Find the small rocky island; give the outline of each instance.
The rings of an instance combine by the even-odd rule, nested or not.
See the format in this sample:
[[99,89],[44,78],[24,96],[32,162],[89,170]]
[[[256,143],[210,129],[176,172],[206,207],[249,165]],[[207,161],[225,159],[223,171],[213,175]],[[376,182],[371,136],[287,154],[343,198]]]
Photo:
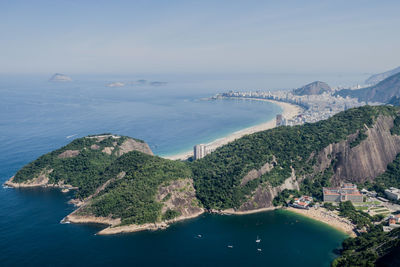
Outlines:
[[49,80],[51,82],[70,82],[73,80],[70,77],[64,74],[59,73],[55,73]]

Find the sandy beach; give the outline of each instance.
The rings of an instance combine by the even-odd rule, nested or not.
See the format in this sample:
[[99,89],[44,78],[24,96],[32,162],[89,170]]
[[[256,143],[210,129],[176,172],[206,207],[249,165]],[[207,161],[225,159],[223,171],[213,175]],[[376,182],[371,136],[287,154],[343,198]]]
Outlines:
[[[225,137],[220,138],[206,144],[207,148],[212,151],[219,147],[229,143],[245,135],[246,135],[274,128],[276,125],[276,118],[274,118],[267,122],[263,123],[247,128],[237,131]],[[283,102],[273,100],[259,99],[253,99],[253,98],[249,100],[263,101],[270,102],[278,105],[283,109],[282,114],[285,118],[290,119],[296,116],[302,112],[302,108],[298,106],[291,104]],[[192,156],[193,156],[193,150],[190,150],[183,153],[178,154],[174,155],[166,156],[163,158],[174,160],[185,160]]]
[[328,210],[324,208],[311,208],[308,210],[289,207],[285,210],[287,210],[301,215],[327,224],[334,228],[347,234],[352,237],[356,237],[356,233],[354,232],[355,226],[347,219],[339,216],[333,212]]

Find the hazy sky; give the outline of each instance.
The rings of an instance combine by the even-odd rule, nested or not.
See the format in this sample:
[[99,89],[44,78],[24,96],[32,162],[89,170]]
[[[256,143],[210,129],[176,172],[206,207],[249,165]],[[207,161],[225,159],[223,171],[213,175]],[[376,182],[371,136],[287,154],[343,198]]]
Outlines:
[[99,1],[70,0],[66,1],[37,1],[0,0],[0,72],[47,73],[59,72],[66,73],[219,73],[285,72],[380,72],[400,65],[400,1],[337,0],[333,1],[236,1],[232,0],[222,1],[215,0],[183,1],[168,0],[162,1]]

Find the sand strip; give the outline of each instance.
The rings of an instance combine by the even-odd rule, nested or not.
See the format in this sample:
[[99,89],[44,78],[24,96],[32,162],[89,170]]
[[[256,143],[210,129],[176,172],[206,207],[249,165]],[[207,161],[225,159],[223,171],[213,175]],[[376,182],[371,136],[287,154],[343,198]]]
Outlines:
[[[225,137],[220,138],[206,144],[207,148],[211,150],[215,150],[217,148],[229,143],[246,135],[274,128],[276,125],[276,118],[273,118],[272,120],[241,130],[235,132]],[[249,98],[249,100],[264,101],[273,103],[279,105],[283,110],[282,114],[286,119],[290,119],[296,116],[301,113],[303,109],[301,107],[291,104],[283,102],[273,100],[261,99],[257,99]],[[194,155],[192,150],[184,152],[174,155],[166,156],[163,158],[174,160],[185,160]],[[247,99],[246,97],[242,99]]]
[[324,208],[311,208],[308,210],[289,207],[286,210],[290,211],[315,220],[322,222],[342,232],[343,232],[352,237],[356,237],[355,229],[355,225],[351,223],[348,219],[341,217],[333,212],[328,210]]

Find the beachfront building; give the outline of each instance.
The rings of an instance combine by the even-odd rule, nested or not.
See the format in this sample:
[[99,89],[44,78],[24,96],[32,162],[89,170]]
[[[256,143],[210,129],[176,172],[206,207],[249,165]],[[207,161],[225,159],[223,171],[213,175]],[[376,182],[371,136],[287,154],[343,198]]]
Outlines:
[[277,127],[282,125],[283,119],[284,119],[282,115],[283,114],[277,114],[276,117],[276,125]]
[[385,193],[388,199],[395,200],[399,200],[400,198],[400,190],[396,188],[392,187],[389,187],[391,188],[385,190]]
[[358,190],[356,185],[349,183],[345,183],[338,187],[332,188],[328,188],[324,187],[323,190],[323,196],[324,202],[339,202],[350,201],[356,203],[358,203],[363,202],[363,198],[362,194]]
[[295,198],[294,200],[294,204],[293,202],[292,207],[303,209],[309,209],[309,207],[313,201],[313,198],[309,196],[302,196],[299,198]]
[[202,144],[199,144],[194,146],[194,160],[200,159],[204,157],[207,153],[207,149],[206,145]]

